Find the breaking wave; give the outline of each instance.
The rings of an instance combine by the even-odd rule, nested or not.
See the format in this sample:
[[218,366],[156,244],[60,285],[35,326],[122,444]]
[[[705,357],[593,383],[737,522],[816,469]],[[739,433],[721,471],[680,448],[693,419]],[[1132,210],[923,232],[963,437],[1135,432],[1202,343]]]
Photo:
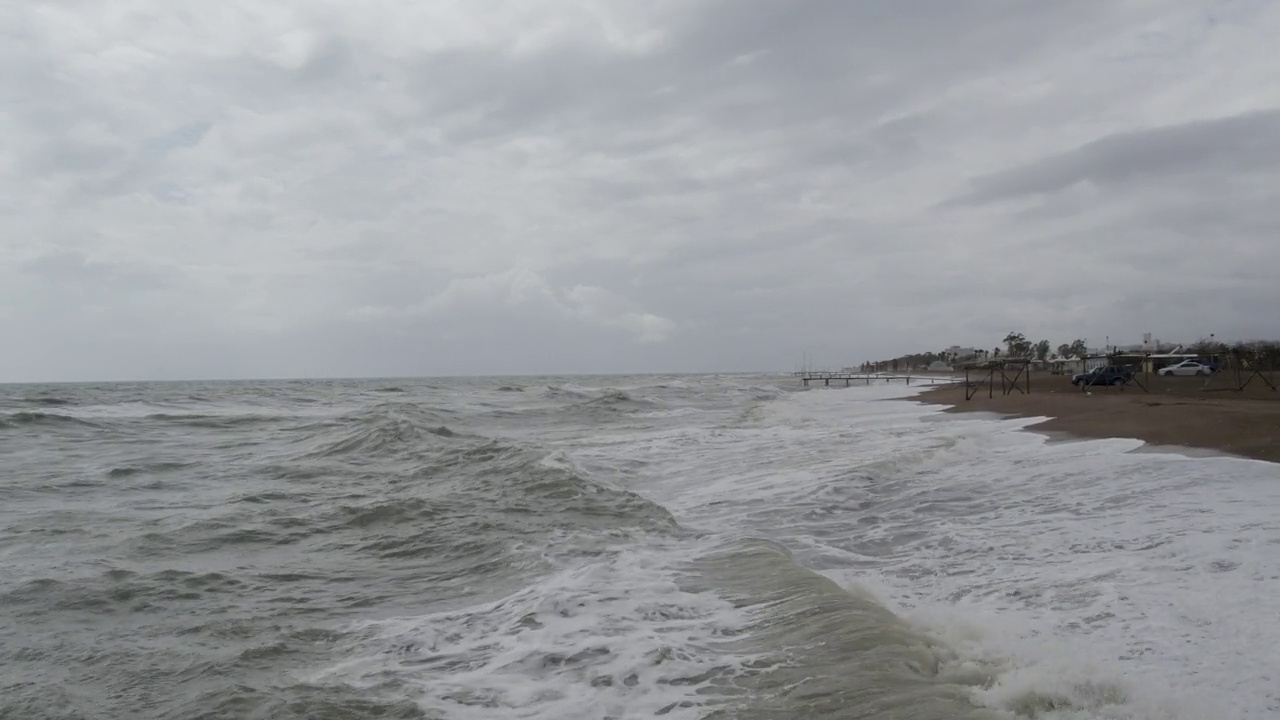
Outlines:
[[334,421],[303,426],[300,430],[312,432],[297,442],[311,446],[302,457],[317,458],[352,455],[376,456],[381,453],[421,453],[437,446],[443,440],[454,440],[459,434],[446,425],[447,418],[441,413],[411,403],[381,403],[361,412],[341,417]]

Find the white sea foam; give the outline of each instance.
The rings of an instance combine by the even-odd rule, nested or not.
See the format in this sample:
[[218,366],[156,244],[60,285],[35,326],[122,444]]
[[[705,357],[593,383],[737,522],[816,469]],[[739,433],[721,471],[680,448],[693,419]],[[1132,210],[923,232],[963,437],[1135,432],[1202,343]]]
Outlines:
[[999,659],[1004,668],[995,685],[974,698],[998,708],[1059,717],[1276,717],[1280,704],[1280,474],[1274,464],[1230,458],[1191,458],[1171,453],[1132,453],[1139,441],[1107,440],[1055,443],[1020,429],[1034,421],[939,416],[936,408],[908,402],[875,402],[915,391],[874,387],[792,394],[766,406],[747,427],[670,429],[635,438],[630,447],[608,441],[603,452],[647,458],[648,491],[688,525],[720,532],[736,531],[773,538],[792,549],[797,560],[843,583],[869,587],[891,606],[975,658]]
[[703,717],[718,698],[733,692],[728,682],[750,657],[726,654],[714,646],[745,623],[744,614],[713,593],[684,591],[677,583],[678,574],[668,561],[679,556],[661,543],[634,549],[602,548],[603,558],[549,575],[537,583],[499,601],[453,611],[362,623],[358,628],[367,639],[350,660],[304,679],[317,684],[336,683],[385,692],[389,682],[427,709],[451,718],[618,718],[663,716],[677,719]]
[[1122,439],[1058,442],[1023,430],[1036,420],[948,414],[910,400],[917,388],[876,385],[804,392],[736,393],[742,403],[701,412],[668,412],[647,425],[601,423],[579,432],[522,430],[522,438],[554,449],[546,462],[569,467],[663,504],[692,536],[629,539],[584,562],[564,564],[532,587],[489,605],[367,624],[355,658],[315,679],[412,693],[428,709],[452,718],[489,717],[702,717],[734,678],[759,670],[750,654],[722,641],[749,631],[767,604],[746,613],[713,592],[691,590],[681,573],[728,539],[762,537],[789,549],[794,562],[875,600],[939,642],[937,656],[951,675],[990,676],[971,690],[971,702],[1005,716],[1066,719],[1273,718],[1280,714],[1280,478],[1276,465],[1227,457],[1191,458]]

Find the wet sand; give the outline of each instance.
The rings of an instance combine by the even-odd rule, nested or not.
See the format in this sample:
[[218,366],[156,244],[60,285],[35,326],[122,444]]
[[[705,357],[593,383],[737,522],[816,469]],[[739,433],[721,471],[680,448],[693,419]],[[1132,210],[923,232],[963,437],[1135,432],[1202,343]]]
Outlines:
[[[1086,438],[1135,438],[1157,446],[1200,449],[1280,463],[1280,395],[1255,377],[1245,390],[1204,390],[1205,379],[1193,377],[1143,379],[1149,393],[1133,385],[1125,388],[1095,387],[1084,393],[1063,376],[1037,373],[1031,377],[1031,394],[1001,395],[998,376],[992,399],[984,386],[973,399],[966,401],[963,385],[946,386],[929,390],[916,397],[923,402],[948,405],[947,412],[991,412],[1023,417],[1046,416],[1049,420],[1032,425],[1029,429]],[[1214,378],[1210,387],[1230,387],[1229,379]]]

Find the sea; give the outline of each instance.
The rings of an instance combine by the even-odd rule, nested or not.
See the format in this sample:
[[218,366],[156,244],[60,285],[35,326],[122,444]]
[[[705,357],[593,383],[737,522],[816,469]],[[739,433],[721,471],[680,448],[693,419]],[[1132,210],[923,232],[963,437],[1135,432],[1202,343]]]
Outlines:
[[887,381],[809,390],[788,374],[0,385],[0,719],[624,719],[1232,719],[1280,717],[1280,465],[1223,456],[1188,456],[1127,439],[1074,440],[1031,432],[1036,419],[947,412],[918,400],[922,387]]

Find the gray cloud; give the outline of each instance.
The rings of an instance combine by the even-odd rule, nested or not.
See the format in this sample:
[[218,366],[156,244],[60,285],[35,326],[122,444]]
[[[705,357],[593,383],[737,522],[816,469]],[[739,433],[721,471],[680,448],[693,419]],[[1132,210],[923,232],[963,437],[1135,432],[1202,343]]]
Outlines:
[[1273,171],[1280,167],[1280,111],[1267,110],[1228,117],[1112,134],[1089,143],[1075,150],[976,180],[974,192],[962,197],[962,201],[978,203],[1025,195],[1056,192],[1082,181],[1106,187],[1122,183],[1136,183],[1186,174],[1202,177],[1208,174],[1245,174],[1260,170]]
[[710,0],[640,4],[483,0],[458,6],[373,1],[357,7],[235,2],[178,11],[162,0],[135,0],[132,13],[113,15],[91,3],[13,5],[0,48],[0,214],[0,334],[29,351],[0,356],[0,379],[491,373],[790,368],[802,355],[833,366],[951,344],[993,345],[1012,328],[1059,343],[1077,337],[1280,336],[1273,291],[1280,213],[1271,191],[1280,181],[1280,95],[1269,76],[1280,7],[1264,2],[1128,4],[935,1],[911,4]]

